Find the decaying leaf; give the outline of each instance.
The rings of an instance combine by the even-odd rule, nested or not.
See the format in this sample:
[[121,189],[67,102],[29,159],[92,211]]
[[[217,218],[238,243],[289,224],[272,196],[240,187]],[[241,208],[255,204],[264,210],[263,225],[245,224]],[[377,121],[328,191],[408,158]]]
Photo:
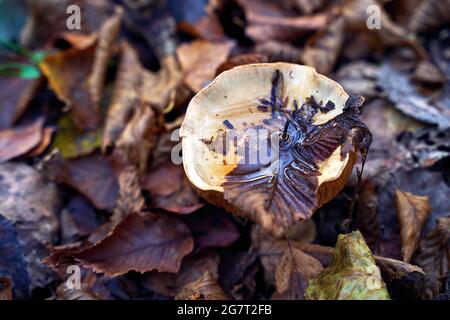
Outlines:
[[183,287],[179,294],[174,298],[177,300],[229,300],[218,283],[216,278],[208,271],[203,275],[195,281],[190,283]]
[[40,119],[28,125],[16,127],[12,129],[8,129],[0,131],[0,163],[6,162],[10,160],[23,155],[30,151],[34,148],[38,146],[41,141],[43,137],[43,119]]
[[109,276],[117,276],[132,270],[139,272],[144,272],[154,270],[161,272],[178,272],[182,258],[191,252],[193,248],[193,240],[188,229],[181,221],[165,216],[150,213],[144,215],[134,213],[129,215],[117,225],[111,234],[93,246],[73,255],[79,261],[85,266],[91,268],[95,271],[104,273]]
[[161,111],[168,105],[171,94],[178,87],[179,77],[178,68],[172,56],[167,57],[161,71],[157,74],[153,74],[143,68],[140,63],[136,52],[129,44],[124,43],[114,92],[111,104],[108,110],[102,148],[104,152],[110,152],[117,147],[126,158],[128,163],[138,165],[141,172],[146,168],[150,152],[154,149],[157,143],[156,133],[161,132]]
[[280,293],[285,292],[289,287],[292,273],[298,273],[307,280],[314,278],[323,270],[323,266],[318,260],[296,248],[291,248],[286,250],[282,257],[280,262],[275,271],[275,278],[276,290]]
[[371,139],[370,132],[359,119],[362,98],[349,97],[337,83],[316,73],[311,67],[282,63],[256,64],[237,67],[219,75],[213,83],[198,94],[190,103],[180,133],[182,140],[184,168],[188,177],[198,191],[207,201],[254,221],[273,234],[281,235],[297,221],[307,219],[321,206],[336,196],[343,187],[350,174],[356,159],[367,151]]
[[450,127],[450,108],[447,106],[433,100],[432,98],[422,95],[411,82],[406,73],[396,69],[393,65],[385,64],[382,67],[379,73],[378,84],[387,95],[387,96],[397,109],[409,116],[421,121],[432,124],[437,124],[440,128],[445,129]]
[[298,16],[291,10],[283,10],[278,2],[263,0],[239,0],[238,2],[244,9],[246,20],[248,24],[245,31],[247,35],[256,42],[263,42],[269,40],[277,40],[284,41],[295,40],[309,32],[319,30],[325,27],[328,19],[327,13],[318,13],[314,15],[302,16]]
[[216,75],[217,75],[225,71],[241,65],[256,63],[263,63],[267,62],[267,57],[264,55],[257,53],[249,53],[247,54],[243,54],[231,57],[219,66],[217,69]]
[[441,284],[444,280],[450,268],[450,217],[444,217],[437,219],[436,224],[426,237],[421,240],[418,252],[415,261],[423,268],[426,273],[425,282],[425,289],[422,295],[423,298],[430,299],[437,295],[440,292]]
[[302,60],[305,64],[316,68],[319,73],[328,74],[333,70],[343,44],[345,28],[345,21],[343,17],[338,17],[332,21],[326,29],[310,40],[306,45],[302,55]]
[[184,82],[195,94],[211,82],[215,76],[217,68],[226,61],[230,52],[234,45],[233,41],[217,42],[211,42],[203,40],[197,40],[190,43],[180,45],[177,49],[177,56],[184,74]]
[[74,48],[48,55],[39,65],[41,70],[48,80],[50,86],[61,100],[68,106],[72,108],[74,122],[77,127],[83,129],[95,129],[98,125],[100,121],[100,109],[99,102],[103,93],[103,84],[107,65],[114,49],[114,43],[120,29],[122,11],[118,10],[116,14],[105,22],[100,29],[89,45],[80,49]]
[[399,219],[401,230],[400,234],[402,242],[402,255],[404,261],[409,262],[413,254],[419,243],[420,234],[423,226],[427,218],[431,211],[427,196],[419,196],[397,189],[395,195],[396,212]]
[[326,299],[349,300],[372,300],[370,299],[382,300],[389,299],[389,295],[386,289],[386,285],[381,277],[379,268],[376,266],[375,261],[360,232],[356,231],[346,235],[339,235],[334,253],[334,258],[330,266],[325,269],[315,278],[310,281],[305,296],[308,299]]
[[67,114],[60,118],[58,125],[58,129],[51,146],[52,149],[57,149],[62,156],[67,159],[87,155],[100,147],[101,143],[102,133],[100,129],[89,131],[81,130],[74,125],[74,122],[71,114]]

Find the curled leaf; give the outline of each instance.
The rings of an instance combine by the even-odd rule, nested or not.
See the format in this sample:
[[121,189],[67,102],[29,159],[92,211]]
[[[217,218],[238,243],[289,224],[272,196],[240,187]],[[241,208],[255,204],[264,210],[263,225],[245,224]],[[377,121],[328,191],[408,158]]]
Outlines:
[[389,295],[386,289],[386,285],[381,277],[379,268],[376,266],[375,261],[360,232],[356,231],[346,235],[339,235],[334,252],[334,257],[332,263],[315,278],[310,281],[305,295],[307,299],[366,300],[382,300],[389,299]]

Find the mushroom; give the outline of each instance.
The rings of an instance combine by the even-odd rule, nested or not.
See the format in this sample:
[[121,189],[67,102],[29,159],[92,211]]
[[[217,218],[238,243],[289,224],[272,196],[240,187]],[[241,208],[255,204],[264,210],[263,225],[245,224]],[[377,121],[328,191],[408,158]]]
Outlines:
[[370,131],[360,120],[363,97],[350,97],[338,83],[318,73],[311,67],[286,63],[263,63],[240,66],[222,73],[209,85],[200,91],[190,102],[181,129],[183,165],[187,176],[198,193],[209,202],[260,224],[263,229],[277,236],[284,235],[288,228],[298,221],[310,218],[315,211],[338,194],[346,183],[358,158],[365,158],[371,139]]

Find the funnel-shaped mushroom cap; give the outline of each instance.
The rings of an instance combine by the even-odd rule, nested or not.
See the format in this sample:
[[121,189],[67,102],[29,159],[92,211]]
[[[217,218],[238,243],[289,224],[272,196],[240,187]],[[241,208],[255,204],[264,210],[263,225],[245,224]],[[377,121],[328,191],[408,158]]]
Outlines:
[[205,199],[230,211],[253,220],[272,233],[279,235],[298,220],[309,218],[321,205],[330,200],[342,189],[350,174],[358,155],[369,146],[371,135],[359,119],[360,107],[364,99],[349,97],[339,84],[317,73],[313,68],[287,63],[271,63],[240,66],[220,74],[212,83],[197,94],[190,103],[181,130],[184,168],[188,177],[197,190]]

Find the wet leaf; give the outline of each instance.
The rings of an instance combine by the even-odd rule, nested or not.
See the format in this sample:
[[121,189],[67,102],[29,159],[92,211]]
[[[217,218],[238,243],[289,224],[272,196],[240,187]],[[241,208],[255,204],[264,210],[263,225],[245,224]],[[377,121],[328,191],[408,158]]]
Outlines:
[[431,210],[427,196],[419,196],[397,189],[395,193],[395,199],[397,215],[399,219],[401,230],[400,234],[402,242],[402,253],[404,261],[409,262],[414,252],[418,245],[421,231],[424,224]]
[[375,261],[360,232],[356,231],[346,235],[339,235],[334,253],[334,258],[330,266],[325,269],[314,279],[310,281],[305,295],[307,299],[326,299],[349,300],[372,300],[370,299],[383,300],[390,299],[384,282],[381,277],[379,268],[376,266]]
[[195,93],[199,91],[211,82],[215,76],[217,68],[226,61],[230,52],[234,45],[233,41],[219,42],[211,42],[203,40],[197,40],[187,44],[183,44],[178,47],[177,52],[178,59],[184,74],[184,83]]
[[225,294],[215,278],[210,272],[207,272],[195,281],[190,283],[183,287],[179,294],[174,298],[177,300],[228,300]]
[[117,276],[128,272],[132,270],[140,272],[155,270],[162,272],[179,272],[182,258],[191,252],[193,248],[193,240],[187,227],[180,221],[170,217],[153,214],[142,215],[135,213],[129,215],[115,227],[111,234],[93,246],[73,255],[78,260],[85,266],[91,268],[95,271],[104,273],[110,276]]

